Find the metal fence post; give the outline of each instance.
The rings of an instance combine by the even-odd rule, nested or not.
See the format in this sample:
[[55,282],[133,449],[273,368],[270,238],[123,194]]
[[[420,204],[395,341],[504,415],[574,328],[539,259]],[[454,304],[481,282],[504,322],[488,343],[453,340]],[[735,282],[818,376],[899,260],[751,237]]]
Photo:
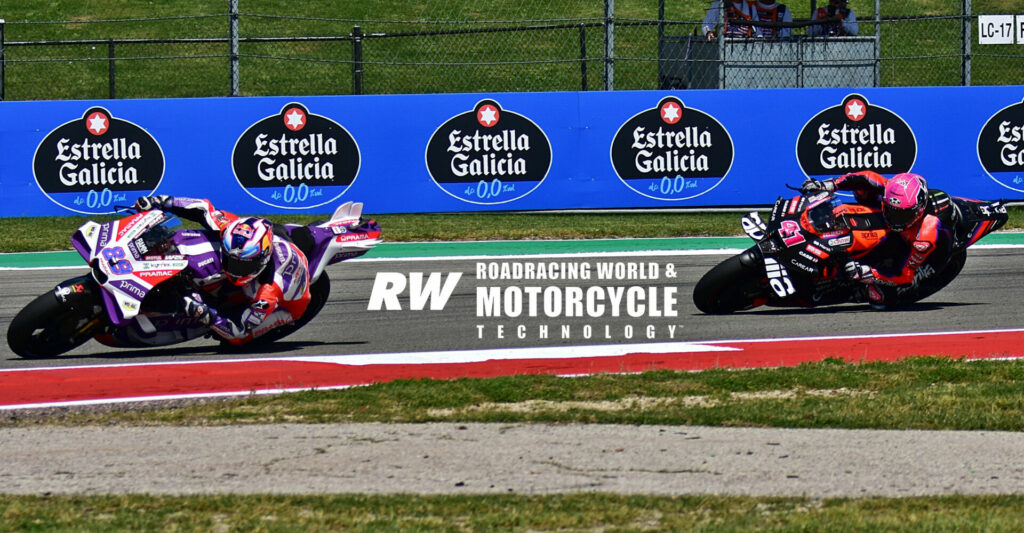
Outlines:
[[5,20],[0,18],[0,101],[4,101],[5,73],[5,68],[4,35]]
[[720,29],[716,27],[717,33],[718,61],[717,60],[718,73],[718,89],[724,89],[726,84],[726,68],[725,64],[726,58],[725,35],[728,28],[725,13],[725,2],[721,1],[718,6],[719,12],[719,19]]
[[579,27],[580,56],[581,62],[581,91],[588,91],[587,68],[586,43],[586,25],[581,23]]
[[881,0],[875,0],[874,5],[875,15],[874,19],[875,33],[875,49],[874,53],[875,63],[875,74],[874,72],[875,81],[874,86],[877,87],[881,86]]
[[115,92],[115,43],[113,39],[108,39],[108,56],[109,98],[112,99],[116,99]]
[[605,69],[604,74],[605,90],[609,91],[614,90],[614,33],[615,29],[614,22],[614,0],[605,0]]
[[971,86],[971,49],[972,45],[971,41],[972,37],[971,29],[972,25],[972,5],[970,0],[962,0],[962,85],[967,86]]
[[363,34],[360,27],[356,24],[353,28],[350,34],[352,38],[353,48],[353,94],[357,95],[362,94],[362,74],[363,70],[362,59],[362,38]]
[[238,8],[238,0],[229,0],[229,20],[230,76],[230,96],[240,96],[239,69],[239,55]]

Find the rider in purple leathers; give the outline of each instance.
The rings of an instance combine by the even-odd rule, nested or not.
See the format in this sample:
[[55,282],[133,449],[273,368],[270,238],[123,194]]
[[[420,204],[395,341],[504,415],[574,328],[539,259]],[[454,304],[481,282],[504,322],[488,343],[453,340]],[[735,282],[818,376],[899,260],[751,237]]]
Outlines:
[[[189,258],[191,282],[197,292],[184,298],[184,313],[207,325],[231,345],[243,345],[281,326],[294,322],[302,316],[310,301],[308,259],[283,232],[275,232],[270,221],[255,217],[240,217],[232,213],[215,209],[208,200],[160,195],[139,198],[134,207],[139,210],[159,209],[204,225],[208,231],[180,232],[175,243],[179,252]],[[207,302],[218,302],[217,308]]]

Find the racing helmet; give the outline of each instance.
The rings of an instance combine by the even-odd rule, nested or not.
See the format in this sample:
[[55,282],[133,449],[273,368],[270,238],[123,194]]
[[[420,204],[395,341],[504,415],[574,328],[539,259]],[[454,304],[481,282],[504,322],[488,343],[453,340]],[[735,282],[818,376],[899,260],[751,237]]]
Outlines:
[[240,218],[232,222],[221,232],[221,266],[229,282],[238,286],[242,286],[254,279],[260,274],[270,261],[272,253],[272,227],[270,222],[261,218],[251,217]]
[[893,231],[902,231],[918,222],[923,216],[928,204],[928,191],[925,179],[918,174],[908,173],[901,173],[888,180],[884,190],[882,205],[882,213],[887,224]]

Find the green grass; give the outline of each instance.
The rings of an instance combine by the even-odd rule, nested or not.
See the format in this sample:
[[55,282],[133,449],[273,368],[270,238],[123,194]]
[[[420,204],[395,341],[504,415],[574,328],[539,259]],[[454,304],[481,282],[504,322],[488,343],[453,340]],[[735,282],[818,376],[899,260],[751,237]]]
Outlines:
[[[564,2],[511,2],[478,0],[341,2],[309,0],[297,5],[279,0],[241,0],[239,27],[242,38],[298,36],[347,37],[357,24],[367,36],[363,41],[363,90],[364,94],[581,90],[581,74],[579,24],[585,24],[587,89],[602,90],[604,85],[603,0],[571,0]],[[192,0],[157,2],[104,0],[40,2],[33,0],[8,0],[0,13],[6,20],[5,39],[8,43],[64,40],[170,38],[227,38],[226,0]],[[948,0],[883,3],[881,82],[883,86],[959,85],[961,81],[961,3]],[[227,43],[116,44],[115,91],[117,98],[222,96],[229,93]],[[353,90],[353,45],[348,41],[240,43],[240,86],[242,95],[352,94]],[[109,96],[107,43],[83,45],[6,46],[5,97],[12,100],[105,98]],[[657,26],[643,23],[658,20],[656,0],[620,0],[615,3],[617,26],[615,37],[615,89],[657,89]],[[975,45],[971,48],[973,84],[1024,84],[1024,54],[1017,45]],[[667,34],[690,35],[703,21],[707,1],[666,2]],[[550,21],[572,25],[561,29],[438,36],[425,35],[439,30],[477,28],[490,21],[527,21],[534,26]],[[974,14],[1024,12],[1024,1],[999,2],[973,2]],[[874,35],[873,0],[850,0],[860,20],[861,35]],[[798,19],[808,17],[810,0],[785,1]],[[378,37],[371,34],[400,34],[405,37]]]
[[943,358],[913,358],[895,363],[847,363],[834,359],[789,368],[690,372],[654,371],[637,374],[606,374],[573,378],[522,375],[490,379],[402,380],[340,390],[305,392],[196,403],[170,409],[146,409],[121,412],[71,411],[44,418],[25,414],[0,418],[0,427],[29,426],[45,422],[64,425],[213,425],[267,423],[404,423],[443,422],[644,424],[813,428],[935,429],[1024,431],[1024,361],[971,361]]
[[[719,370],[691,373],[657,371],[632,375],[604,375],[585,377],[519,376],[495,379],[407,380],[337,391],[316,391],[204,403],[170,409],[147,409],[115,413],[66,412],[56,415],[8,414],[0,427],[43,425],[208,425],[261,423],[402,422],[449,421],[654,424],[846,428],[1020,430],[1024,428],[1024,362],[967,361],[941,358],[916,358],[894,363],[851,364],[833,360],[781,369]],[[584,493],[568,495],[370,495],[346,494],[301,496],[245,495],[158,496],[150,495],[0,495],[0,530],[143,531],[632,531],[1018,531],[1024,518],[1024,495],[890,498],[798,498],[722,496],[660,496]]]
[[[402,214],[370,215],[381,224],[386,242],[476,240],[637,238],[742,235],[739,219],[740,213],[733,212],[597,213],[537,213],[460,214]],[[20,217],[0,218],[0,253],[11,252],[70,250],[70,235],[87,220],[106,221],[115,217]],[[269,219],[281,222],[306,224],[323,219],[324,215],[266,215]],[[1017,231],[1024,230],[1024,207],[1010,207],[1010,219],[1004,230]]]
[[0,525],[9,530],[26,531],[68,530],[73,531],[293,531],[416,532],[439,531],[683,531],[725,532],[732,531],[831,531],[896,532],[913,531],[1004,532],[1018,531],[1024,518],[1024,498],[1017,496],[950,497],[889,499],[880,498],[856,499],[761,498],[706,496],[664,497],[589,494],[545,496],[374,496],[352,495],[308,496],[11,496],[0,500]]

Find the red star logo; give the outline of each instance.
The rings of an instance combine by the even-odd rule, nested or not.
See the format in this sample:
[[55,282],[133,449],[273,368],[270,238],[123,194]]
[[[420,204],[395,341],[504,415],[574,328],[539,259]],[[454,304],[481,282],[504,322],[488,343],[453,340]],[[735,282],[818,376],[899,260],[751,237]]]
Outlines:
[[99,136],[108,131],[110,124],[109,116],[97,110],[89,115],[86,120],[87,131],[94,135]]
[[287,128],[292,131],[300,131],[306,124],[307,116],[300,108],[294,107],[284,113],[284,123]]
[[857,122],[863,119],[866,113],[866,104],[860,99],[855,98],[848,101],[845,107],[845,114],[848,119],[852,121]]
[[477,119],[480,124],[485,127],[492,127],[498,123],[500,116],[499,110],[494,106],[490,104],[485,104],[478,109],[477,114]]
[[662,120],[668,124],[676,124],[681,119],[682,111],[681,107],[677,104],[673,102],[668,102],[663,105],[662,106],[660,111]]

